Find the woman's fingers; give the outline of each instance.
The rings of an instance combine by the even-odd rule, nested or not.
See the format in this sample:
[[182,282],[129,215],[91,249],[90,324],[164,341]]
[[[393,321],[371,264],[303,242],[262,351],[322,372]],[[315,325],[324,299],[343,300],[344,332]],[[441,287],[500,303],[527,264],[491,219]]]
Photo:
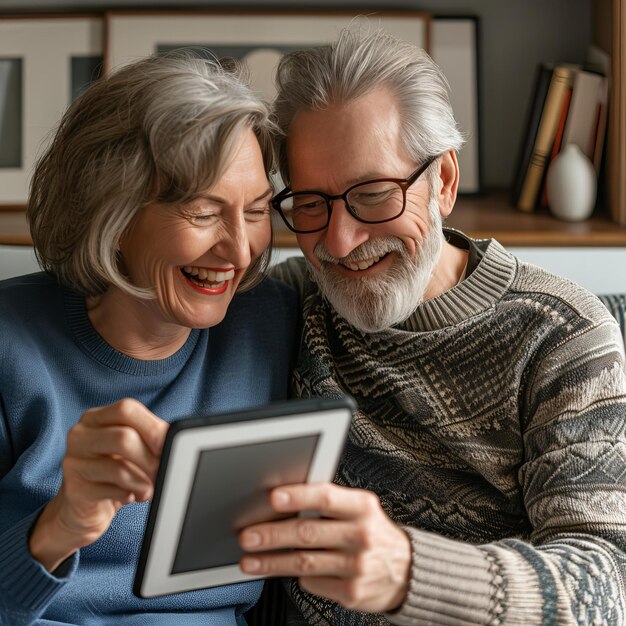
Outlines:
[[[79,527],[87,518],[92,525],[94,514],[101,516],[107,527],[116,511],[110,507],[97,505],[104,499],[124,503],[135,501],[144,501],[152,496],[154,479],[157,471],[160,453],[168,425],[140,403],[131,399],[125,399],[111,405],[92,409],[86,412],[68,434],[68,448],[63,464],[64,477],[60,497],[61,504],[65,504],[62,510],[70,526]],[[70,517],[75,517],[75,524],[71,523]]]
[[[100,533],[90,541],[81,545],[87,545],[98,538],[108,527],[112,518],[122,506],[136,501],[135,494],[131,491],[112,484],[100,483],[93,483],[89,485],[90,491],[90,499],[75,498],[61,502],[57,500],[50,501],[58,503],[58,520],[66,532],[78,535],[88,532],[95,532]],[[63,486],[59,495],[63,495]]]
[[104,428],[112,426],[123,426],[128,427],[135,431],[155,456],[160,456],[161,451],[168,428],[168,424],[150,411],[142,404],[136,400],[129,398],[125,398],[109,406],[88,410],[80,420],[86,426],[97,428]]
[[83,415],[81,419],[68,433],[68,448],[66,458],[86,458],[119,457],[136,465],[153,481],[156,475],[160,455],[167,430],[168,424],[153,414],[139,402],[131,399],[124,399],[112,405],[89,410]]
[[105,459],[109,457],[120,458],[135,465],[153,480],[158,467],[158,457],[153,454],[135,430],[126,426],[91,427],[83,425],[78,425],[71,430],[68,436],[68,457],[82,459]]
[[[108,487],[116,488],[126,493],[132,494],[132,501],[144,501],[152,498],[153,488],[153,483],[150,477],[141,469],[137,465],[130,463],[119,457],[115,459],[106,457],[97,459],[66,459],[64,466],[64,471],[70,470],[71,474],[82,480],[84,491],[89,493],[80,493],[80,487],[75,491],[74,496],[89,497],[93,498],[95,494],[94,489],[96,485],[103,489],[99,489],[99,495],[105,495]],[[113,491],[110,498],[114,498]],[[71,486],[76,489],[75,485]]]
[[63,481],[59,493],[43,510],[32,530],[29,541],[30,552],[50,571],[77,549],[94,542],[108,529],[114,516],[123,505],[151,498],[153,491],[153,483],[168,425],[135,399],[124,399],[111,405],[88,410],[68,433],[66,454],[63,463]]

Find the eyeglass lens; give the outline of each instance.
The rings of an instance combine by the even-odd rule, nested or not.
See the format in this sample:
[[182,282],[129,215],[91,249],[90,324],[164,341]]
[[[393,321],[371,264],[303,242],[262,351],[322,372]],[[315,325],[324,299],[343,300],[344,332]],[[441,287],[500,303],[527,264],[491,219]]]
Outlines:
[[[400,215],[404,208],[404,191],[398,183],[391,181],[378,181],[366,183],[353,187],[347,194],[346,198],[352,213],[362,221],[374,223],[390,220]],[[285,218],[296,231],[310,231],[323,228],[327,225],[329,217],[329,208],[326,198],[314,193],[295,193],[283,199],[280,205],[281,210]]]

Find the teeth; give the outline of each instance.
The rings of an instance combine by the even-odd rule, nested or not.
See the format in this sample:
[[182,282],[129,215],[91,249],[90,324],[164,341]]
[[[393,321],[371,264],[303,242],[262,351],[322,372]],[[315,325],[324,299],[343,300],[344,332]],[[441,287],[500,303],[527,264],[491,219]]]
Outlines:
[[380,256],[376,256],[372,258],[367,260],[362,260],[355,262],[344,261],[343,264],[351,270],[354,271],[361,271],[366,269],[370,267],[379,261],[381,257]]
[[233,269],[226,271],[217,271],[191,266],[185,266],[183,269],[185,273],[197,278],[202,281],[213,282],[222,282],[233,279],[235,273]]

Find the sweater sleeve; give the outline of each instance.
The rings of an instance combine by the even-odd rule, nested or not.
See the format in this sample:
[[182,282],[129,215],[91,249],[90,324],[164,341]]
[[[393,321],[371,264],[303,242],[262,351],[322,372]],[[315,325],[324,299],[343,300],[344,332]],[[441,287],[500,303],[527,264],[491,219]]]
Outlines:
[[529,542],[512,538],[477,546],[407,527],[413,550],[412,580],[403,606],[386,617],[394,624],[484,625],[529,626],[545,624],[618,625],[626,623],[626,382],[623,347],[616,324],[606,317],[543,351],[524,391],[526,409],[523,418],[524,459],[517,476],[532,529]]
[[[48,605],[77,569],[80,556],[76,553],[65,561],[51,575],[43,566],[31,556],[28,546],[29,533],[40,512],[40,509],[16,522],[12,520],[8,521],[6,513],[2,515],[2,504],[0,501],[0,625],[21,626],[33,623],[43,612]],[[12,454],[9,443],[9,439],[1,403],[0,406],[0,459],[10,459]],[[10,469],[3,464],[0,468],[0,482]]]
[[79,557],[77,552],[64,561],[53,573],[49,573],[43,566],[31,556],[28,547],[28,538],[30,530],[38,515],[38,511],[8,528],[2,529],[0,536],[0,605],[0,623],[15,626],[23,626],[33,623],[43,612],[47,606],[75,572],[78,566]]

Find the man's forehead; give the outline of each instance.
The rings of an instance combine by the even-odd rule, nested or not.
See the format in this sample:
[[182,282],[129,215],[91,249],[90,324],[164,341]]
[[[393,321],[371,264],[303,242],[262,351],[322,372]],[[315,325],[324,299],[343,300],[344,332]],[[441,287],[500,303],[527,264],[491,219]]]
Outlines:
[[343,127],[351,128],[350,120],[354,122],[354,126],[358,127],[358,123],[367,121],[371,123],[379,119],[387,119],[399,117],[399,110],[397,99],[387,87],[381,86],[367,92],[359,97],[344,101],[332,101],[326,105],[311,109],[305,109],[297,112],[292,120],[288,135],[289,137],[294,130],[298,131],[303,128],[314,130],[310,127],[332,126],[339,121],[344,121]]
[[345,104],[334,104],[327,108],[300,112],[295,116],[288,133],[287,142],[287,153],[291,182],[300,188],[323,185],[328,188],[344,187],[373,178],[400,176],[402,170],[401,163],[407,159],[402,138],[400,116],[387,89],[367,94],[360,98]]

